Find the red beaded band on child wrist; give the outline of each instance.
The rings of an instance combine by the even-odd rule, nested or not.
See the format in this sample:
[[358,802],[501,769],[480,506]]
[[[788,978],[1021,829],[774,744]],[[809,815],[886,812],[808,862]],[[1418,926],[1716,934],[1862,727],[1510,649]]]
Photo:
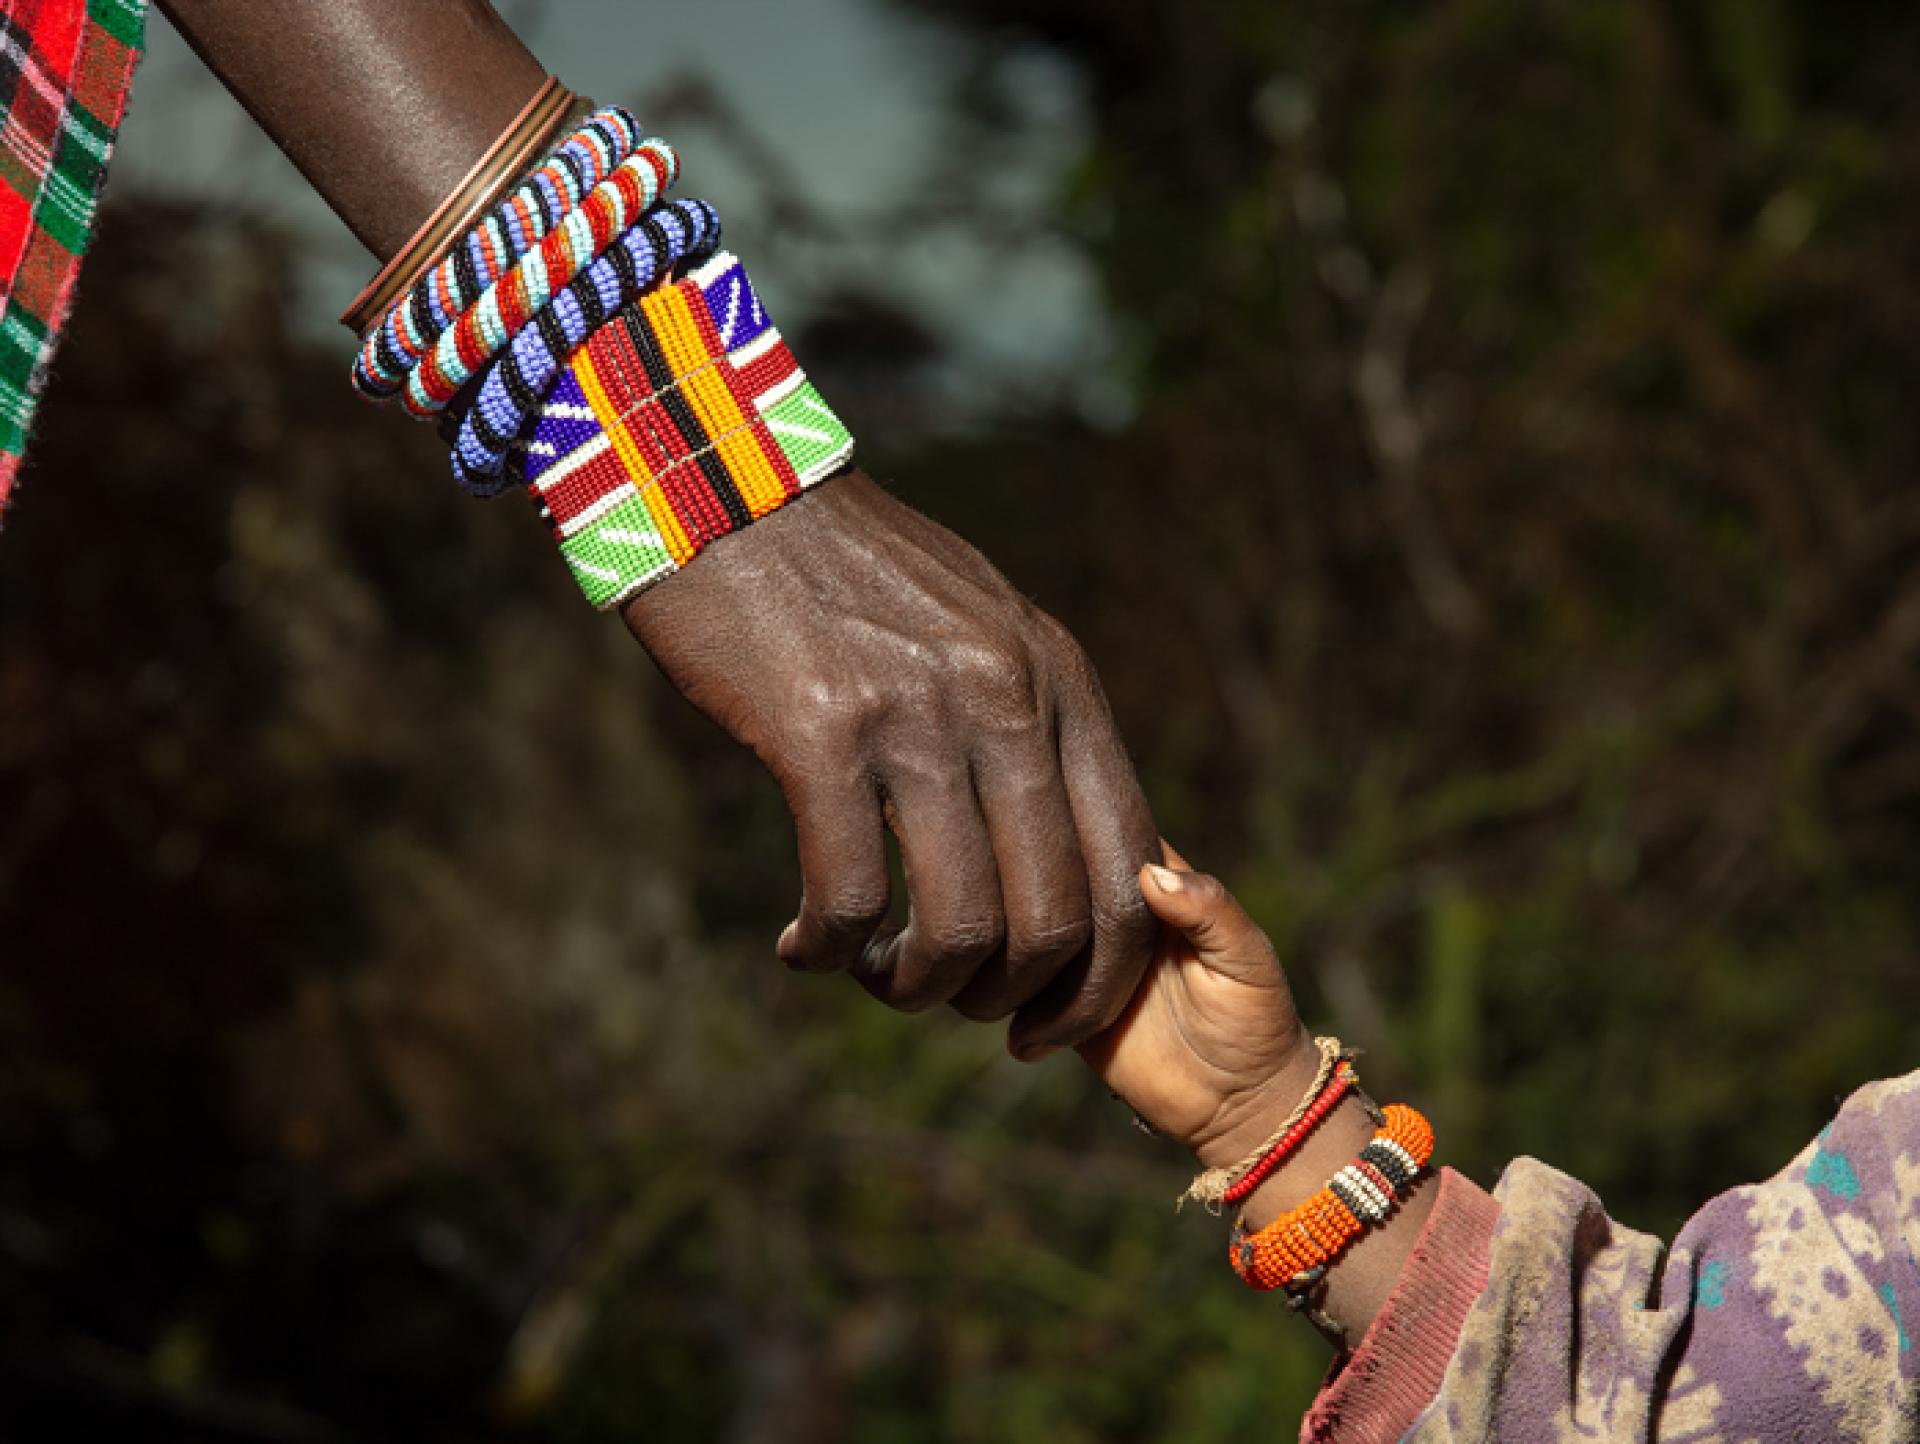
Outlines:
[[[1217,1214],[1223,1204],[1242,1200],[1291,1153],[1338,1099],[1321,1102],[1344,1068],[1348,1080],[1340,1088],[1357,1087],[1358,1079],[1351,1066],[1352,1052],[1331,1036],[1313,1039],[1321,1060],[1311,1083],[1295,1108],[1263,1143],[1234,1166],[1208,1169],[1196,1177],[1178,1203],[1193,1199]],[[1252,1184],[1245,1181],[1258,1170],[1258,1177]]]
[[1284,1132],[1238,1181],[1229,1186],[1222,1196],[1223,1202],[1235,1205],[1245,1200],[1293,1153],[1357,1083],[1357,1077],[1349,1061],[1342,1057],[1326,1086],[1309,1104],[1304,1114]]

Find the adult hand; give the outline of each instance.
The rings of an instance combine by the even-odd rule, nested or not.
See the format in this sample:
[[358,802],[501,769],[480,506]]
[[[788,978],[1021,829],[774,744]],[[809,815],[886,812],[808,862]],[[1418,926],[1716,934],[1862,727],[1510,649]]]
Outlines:
[[[1105,1029],[1125,1009],[1151,954],[1154,927],[1135,880],[1139,864],[1159,855],[1154,826],[1096,677],[1071,635],[1026,600],[974,549],[857,473],[837,479],[720,543],[672,580],[643,592],[624,609],[629,626],[680,692],[760,757],[781,784],[796,823],[804,888],[797,917],[777,942],[778,955],[796,969],[853,972],[876,998],[906,1011],[948,1002],[974,1020],[1014,1016],[1008,1045],[1021,1058],[1076,1044]],[[883,826],[898,837],[912,909],[904,930],[885,928],[891,895]]]

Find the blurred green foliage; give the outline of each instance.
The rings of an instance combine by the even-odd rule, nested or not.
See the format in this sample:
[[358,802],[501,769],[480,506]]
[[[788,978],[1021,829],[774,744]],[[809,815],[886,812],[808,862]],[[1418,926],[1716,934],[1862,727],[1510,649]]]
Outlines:
[[[1319,1346],[1223,1270],[1218,1224],[1167,1209],[1185,1174],[1067,1061],[1016,1067],[989,1030],[880,1012],[851,988],[783,975],[769,949],[798,885],[778,794],[655,679],[618,627],[584,615],[530,515],[452,501],[432,439],[355,408],[335,357],[287,336],[279,243],[234,218],[123,205],[99,249],[0,568],[0,1411],[8,1435],[212,1439],[1185,1440],[1284,1436],[1324,1364]],[[1920,758],[1920,437],[1909,402],[1920,359],[1920,25],[1904,7],[1763,0],[1119,5],[1092,0],[927,0],[975,61],[953,111],[956,145],[1022,144],[1021,64],[1044,45],[1085,82],[1090,141],[1047,223],[1097,268],[1116,339],[1099,426],[1067,386],[959,439],[889,428],[901,383],[801,347],[902,492],[973,539],[1087,641],[1169,836],[1232,881],[1273,933],[1315,1020],[1368,1048],[1370,1077],[1433,1106],[1446,1157],[1487,1183],[1520,1151],[1587,1178],[1628,1223],[1667,1230],[1713,1191],[1778,1167],[1849,1087],[1914,1065]]]

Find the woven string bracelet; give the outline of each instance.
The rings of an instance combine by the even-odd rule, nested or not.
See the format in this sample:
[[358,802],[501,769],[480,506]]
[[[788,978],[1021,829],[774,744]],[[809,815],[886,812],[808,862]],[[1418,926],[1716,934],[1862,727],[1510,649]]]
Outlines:
[[1377,1133],[1354,1161],[1339,1171],[1320,1191],[1254,1234],[1237,1222],[1228,1253],[1235,1271],[1249,1285],[1262,1291],[1285,1285],[1302,1292],[1317,1285],[1325,1272],[1366,1229],[1386,1221],[1426,1167],[1433,1153],[1434,1135],[1428,1121],[1414,1109],[1390,1104],[1380,1115]]
[[681,200],[656,208],[634,225],[555,297],[551,305],[516,335],[507,353],[488,370],[477,397],[462,423],[452,458],[455,480],[472,495],[498,495],[523,479],[510,471],[509,459],[563,364],[623,305],[651,288],[681,262],[704,262],[718,247],[722,229],[716,212],[703,200]]
[[769,513],[849,464],[853,438],[802,373],[734,256],[721,252],[685,279],[652,291],[620,312],[574,355],[541,407],[524,454],[528,487],[587,599],[608,610],[690,562],[705,546]]
[[378,401],[396,395],[407,375],[450,325],[639,147],[639,123],[624,109],[608,107],[594,113],[556,149],[550,157],[499,203],[437,264],[427,271],[369,333],[355,362],[353,381],[357,391]]
[[1298,1121],[1289,1128],[1247,1174],[1226,1189],[1223,1202],[1237,1206],[1251,1196],[1280,1165],[1293,1154],[1325,1117],[1329,1115],[1347,1093],[1358,1089],[1358,1079],[1349,1060],[1342,1058],[1325,1090],[1315,1098]]
[[555,296],[638,220],[672,179],[671,152],[663,146],[644,145],[618,167],[449,328],[409,374],[401,399],[411,412],[424,420],[443,410],[473,376],[493,359]]
[[[1258,1186],[1245,1181],[1257,1171],[1262,1180],[1305,1138],[1307,1131],[1299,1128],[1334,1081],[1339,1063],[1355,1056],[1334,1037],[1315,1037],[1314,1042],[1322,1057],[1318,1070],[1298,1105],[1262,1144],[1235,1165],[1207,1170],[1197,1176],[1176,1203],[1177,1208],[1192,1199],[1217,1214],[1224,1203],[1237,1202]],[[1329,1102],[1312,1121],[1316,1122],[1332,1107]]]

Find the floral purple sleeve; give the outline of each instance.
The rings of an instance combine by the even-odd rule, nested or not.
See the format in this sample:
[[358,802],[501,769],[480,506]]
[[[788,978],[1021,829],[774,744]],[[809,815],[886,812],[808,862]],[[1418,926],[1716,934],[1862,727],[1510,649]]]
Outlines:
[[1487,1283],[1466,1313],[1436,1395],[1403,1436],[1413,1441],[1664,1441],[1669,1444],[1756,1440],[1920,1441],[1920,1102],[1920,1073],[1866,1087],[1849,1100],[1831,1126],[1778,1176],[1714,1199],[1682,1229],[1669,1251],[1654,1238],[1614,1224],[1590,1189],[1536,1161],[1517,1160],[1495,1190],[1501,1212],[1488,1246]]

